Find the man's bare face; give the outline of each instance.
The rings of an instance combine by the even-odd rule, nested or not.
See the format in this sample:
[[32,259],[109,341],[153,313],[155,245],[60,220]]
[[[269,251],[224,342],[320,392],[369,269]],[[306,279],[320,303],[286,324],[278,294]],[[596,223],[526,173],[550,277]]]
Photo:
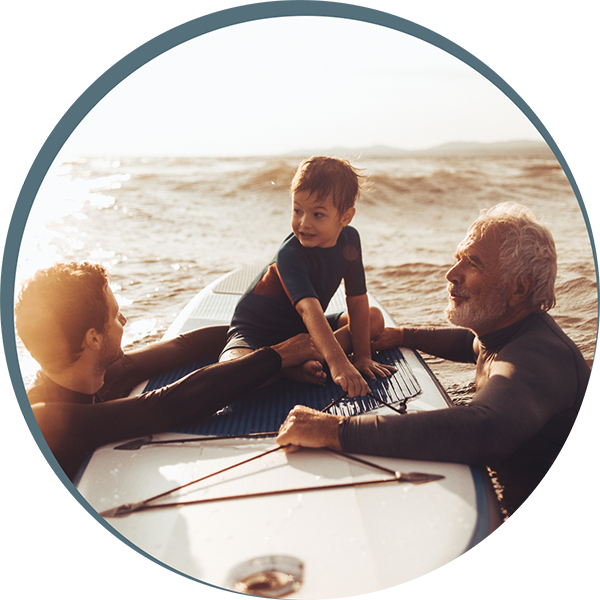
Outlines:
[[98,362],[98,367],[99,371],[104,372],[113,363],[120,359],[124,355],[121,345],[124,326],[127,320],[121,313],[116,299],[111,289],[107,286],[105,290],[109,310],[107,324],[106,322],[102,336],[102,346]]
[[459,246],[455,255],[456,263],[447,273],[449,300],[445,315],[452,324],[468,328],[480,335],[494,331],[508,310],[508,306],[506,285],[500,283],[501,267],[498,257],[499,242],[496,236],[488,234],[478,239],[470,232]]

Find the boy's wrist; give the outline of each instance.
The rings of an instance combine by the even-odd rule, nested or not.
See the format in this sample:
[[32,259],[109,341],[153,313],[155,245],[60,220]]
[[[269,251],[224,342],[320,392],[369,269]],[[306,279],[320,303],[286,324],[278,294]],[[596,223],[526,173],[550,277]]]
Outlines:
[[352,348],[352,354],[356,357],[371,357],[371,341],[369,335],[363,335],[351,334]]
[[343,351],[340,353],[335,353],[331,356],[325,358],[326,361],[330,368],[337,368],[335,367],[341,368],[347,365],[350,361],[346,355]]
[[368,352],[353,352],[353,362],[355,363],[366,360],[370,360],[371,359],[371,355],[370,348]]

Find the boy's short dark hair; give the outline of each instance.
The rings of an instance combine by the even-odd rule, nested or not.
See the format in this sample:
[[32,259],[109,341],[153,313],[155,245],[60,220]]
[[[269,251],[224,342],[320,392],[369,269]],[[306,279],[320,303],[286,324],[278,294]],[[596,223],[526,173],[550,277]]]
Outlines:
[[51,371],[60,371],[76,361],[83,350],[83,341],[86,333],[91,327],[102,333],[108,320],[109,312],[105,291],[108,284],[108,275],[104,266],[96,264],[71,262],[73,263],[58,263],[48,268],[39,270],[25,282],[19,293],[15,310],[17,333],[25,346],[32,356],[42,367]]
[[359,196],[361,187],[360,180],[363,176],[346,160],[328,157],[316,156],[302,162],[298,168],[291,184],[290,190],[292,195],[297,192],[306,191],[316,195],[316,200],[332,195],[334,205],[340,215],[344,214],[349,208],[353,207]]

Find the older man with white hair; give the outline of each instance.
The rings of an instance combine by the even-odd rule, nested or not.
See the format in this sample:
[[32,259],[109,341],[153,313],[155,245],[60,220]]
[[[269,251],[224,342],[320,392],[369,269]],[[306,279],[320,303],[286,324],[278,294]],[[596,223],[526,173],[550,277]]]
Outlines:
[[346,418],[317,413],[305,407],[294,408],[281,428],[277,441],[282,445],[332,448],[357,453],[488,466],[495,471],[504,487],[505,508],[510,514],[523,502],[543,478],[563,446],[579,411],[590,375],[590,368],[579,350],[548,313],[555,304],[556,251],[552,235],[527,208],[513,203],[504,203],[482,212],[458,247],[455,257],[456,263],[447,273],[449,298],[445,316],[456,327],[424,329],[387,328],[374,344],[374,350],[404,345],[447,360],[476,363],[476,392],[469,405],[428,412],[402,415],[367,415]]

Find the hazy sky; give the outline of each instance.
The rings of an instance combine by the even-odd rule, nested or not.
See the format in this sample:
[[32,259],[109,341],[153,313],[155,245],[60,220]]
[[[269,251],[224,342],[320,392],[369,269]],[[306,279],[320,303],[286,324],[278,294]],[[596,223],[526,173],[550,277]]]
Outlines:
[[499,141],[515,139],[540,139],[538,132],[508,98],[479,73],[445,51],[418,38],[382,26],[336,18],[284,17],[232,26],[197,37],[155,58],[123,81],[92,110],[68,141],[65,151],[76,153],[199,155],[236,155],[280,153],[303,149],[325,149],[332,146],[361,147],[380,144],[408,149],[426,148],[450,141]]

